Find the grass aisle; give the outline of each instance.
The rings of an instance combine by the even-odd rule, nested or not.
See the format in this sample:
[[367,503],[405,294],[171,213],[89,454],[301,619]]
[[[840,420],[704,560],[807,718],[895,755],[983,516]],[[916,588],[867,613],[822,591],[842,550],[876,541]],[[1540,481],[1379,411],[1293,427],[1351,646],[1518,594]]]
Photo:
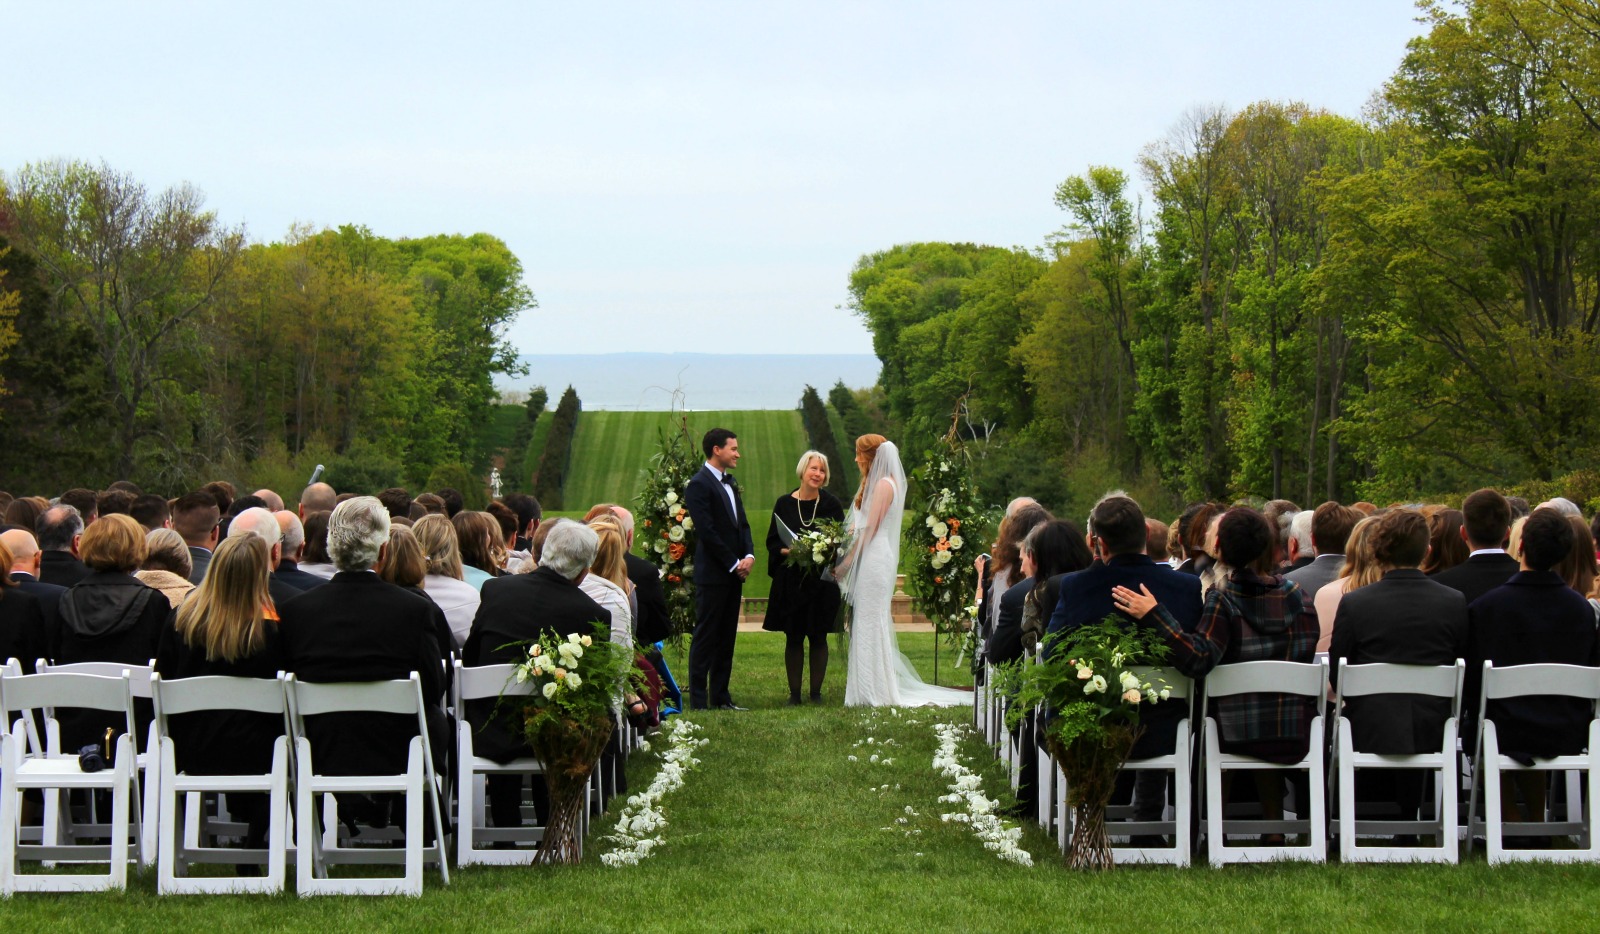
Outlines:
[[[1051,841],[1034,831],[1023,840],[1037,861],[1031,869],[1002,862],[976,842],[965,825],[940,823],[945,780],[931,770],[934,716],[964,717],[962,712],[843,710],[843,659],[830,672],[826,706],[785,709],[781,636],[746,633],[739,637],[733,688],[736,699],[755,710],[695,715],[708,741],[684,787],[665,798],[665,844],[639,866],[612,870],[597,859],[608,843],[591,837],[585,865],[556,870],[475,867],[455,872],[447,889],[432,875],[423,899],[156,898],[151,874],[131,879],[129,893],[117,896],[19,896],[0,906],[8,930],[331,930],[810,931],[985,931],[1282,929],[1323,931],[1350,928],[1588,930],[1600,906],[1600,868],[1545,866],[1490,869],[1478,858],[1461,867],[1270,866],[1212,870],[1124,869],[1101,875],[1076,875],[1061,868]],[[901,643],[927,677],[932,658],[930,637],[901,635]],[[631,782],[642,791],[655,771],[655,756],[641,755],[631,762]],[[974,769],[992,761],[972,739],[963,748]],[[868,762],[873,749],[895,760],[887,765]],[[999,774],[987,767],[991,795],[1000,787]],[[596,824],[604,834],[615,814]],[[687,665],[669,655],[676,672]],[[947,655],[940,670],[950,682]]]

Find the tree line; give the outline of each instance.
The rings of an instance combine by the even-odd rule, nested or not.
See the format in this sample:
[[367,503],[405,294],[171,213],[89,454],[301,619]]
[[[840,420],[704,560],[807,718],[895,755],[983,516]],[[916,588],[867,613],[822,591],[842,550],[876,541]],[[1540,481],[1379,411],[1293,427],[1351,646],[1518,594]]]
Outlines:
[[82,162],[52,160],[0,175],[0,414],[8,444],[0,448],[0,472],[21,488],[54,489],[69,481],[97,484],[124,477],[162,489],[182,489],[214,476],[297,476],[326,461],[330,480],[352,490],[423,484],[438,467],[477,468],[474,432],[497,397],[493,374],[520,372],[505,328],[535,301],[521,281],[521,264],[501,240],[484,233],[389,240],[355,224],[334,229],[293,228],[283,239],[260,244],[222,223],[190,184],[153,192],[128,173]]
[[1577,0],[1474,0],[1421,6],[1427,28],[1359,119],[1296,102],[1262,101],[1237,110],[1195,107],[1136,158],[1147,204],[1123,168],[1094,165],[1053,192],[1066,224],[1034,250],[955,243],[913,243],[864,256],[851,275],[852,305],[873,333],[889,413],[909,439],[936,439],[954,422],[976,445],[985,493],[1034,492],[1055,505],[1085,505],[1109,486],[1124,485],[1155,502],[1238,497],[1389,500],[1528,482],[1571,486],[1600,465],[1600,154],[1600,12]]

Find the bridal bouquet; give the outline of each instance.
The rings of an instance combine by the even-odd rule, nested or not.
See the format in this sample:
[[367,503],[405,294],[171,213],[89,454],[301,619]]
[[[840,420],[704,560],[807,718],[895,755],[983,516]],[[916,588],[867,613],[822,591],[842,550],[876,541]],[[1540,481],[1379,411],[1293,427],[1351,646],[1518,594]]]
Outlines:
[[1068,801],[1074,808],[1074,835],[1066,858],[1071,868],[1111,868],[1113,858],[1104,822],[1105,808],[1115,786],[1117,775],[1141,732],[1140,713],[1150,705],[1169,701],[1171,690],[1160,670],[1150,668],[1165,661],[1171,650],[1155,631],[1130,626],[1125,619],[1113,614],[1100,622],[1078,627],[1049,641],[1038,663],[1021,662],[1004,668],[997,679],[997,689],[1013,697],[1007,719],[1014,728],[1029,711],[1042,702],[1052,713],[1044,731],[1044,743],[1067,779]]
[[520,707],[522,734],[544,767],[550,795],[550,817],[539,852],[540,862],[577,862],[588,778],[612,734],[612,704],[619,686],[632,671],[632,646],[611,644],[608,625],[596,622],[590,634],[571,633],[562,638],[550,636],[526,644],[526,654],[516,667],[497,704]]
[[639,524],[638,541],[645,557],[657,567],[666,598],[671,634],[676,637],[693,630],[696,620],[692,583],[693,567],[694,527],[684,500],[684,490],[701,464],[690,453],[692,446],[685,423],[679,430],[661,432],[657,452],[652,458],[643,480],[643,488],[636,501]]
[[789,546],[789,552],[785,559],[786,565],[797,567],[810,574],[822,574],[834,565],[839,555],[846,551],[848,538],[841,522],[822,520],[815,523],[813,528],[799,534]]
[[[927,462],[913,474],[917,486],[928,493],[920,505],[920,516],[907,524],[902,547],[906,558],[906,591],[912,597],[913,607],[932,622],[937,632],[958,643],[973,624],[967,609],[979,585],[973,559],[981,552],[982,531],[989,517],[982,506],[965,457],[959,445],[952,444],[948,450],[936,450]],[[908,504],[907,511],[917,517],[916,507]]]

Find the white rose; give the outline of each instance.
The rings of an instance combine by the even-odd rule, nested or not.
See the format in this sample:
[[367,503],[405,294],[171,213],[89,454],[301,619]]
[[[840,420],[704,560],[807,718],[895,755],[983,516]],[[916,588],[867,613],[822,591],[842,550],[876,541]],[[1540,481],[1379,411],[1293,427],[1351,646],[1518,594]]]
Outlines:
[[926,517],[925,525],[931,528],[939,521],[937,516],[931,514]]
[[942,539],[946,537],[949,533],[949,529],[946,523],[940,521],[933,524],[931,528],[932,533],[935,538]]
[[670,506],[678,502],[679,498],[677,493],[673,491],[668,491],[664,497],[664,502]]
[[591,646],[593,641],[591,636],[585,635],[580,638],[580,644],[586,647]]
[[580,676],[576,673],[570,673],[565,680],[570,689],[575,690],[581,687],[583,682]]
[[687,531],[691,531],[694,529],[692,518],[686,516],[681,523],[682,528]]
[[547,682],[543,687],[542,691],[545,698],[549,699],[553,697],[557,691],[557,683],[552,681],[553,682]]
[[672,542],[681,542],[684,537],[684,530],[681,526],[675,525],[669,530],[668,537]]
[[949,539],[950,550],[954,551],[958,550],[963,546],[964,541],[960,535],[952,535]]
[[664,554],[667,550],[667,543],[662,540],[658,539],[654,542],[653,549],[659,554]]
[[528,669],[518,667],[516,674],[516,683],[525,683],[529,678],[530,674]]
[[1135,689],[1139,688],[1139,683],[1138,679],[1132,672],[1122,671],[1119,681],[1121,686],[1124,691]]

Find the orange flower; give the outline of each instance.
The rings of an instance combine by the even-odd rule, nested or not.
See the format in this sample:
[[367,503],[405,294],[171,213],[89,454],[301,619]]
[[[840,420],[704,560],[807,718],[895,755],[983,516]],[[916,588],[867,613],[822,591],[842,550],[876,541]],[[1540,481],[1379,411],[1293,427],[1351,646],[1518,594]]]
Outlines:
[[949,544],[948,540],[941,539],[935,546],[935,550],[940,551],[947,551],[949,548]]
[[666,538],[670,536],[667,530],[663,530],[659,533],[661,537]]
[[652,523],[648,518],[643,521],[643,527],[647,528],[651,527]]
[[673,543],[668,546],[668,554],[672,561],[676,561],[680,560],[686,555],[686,547],[680,543]]
[[933,581],[937,584],[942,584],[943,582],[942,577],[936,576]]
[[681,583],[682,579],[680,575],[667,575],[666,579],[670,582],[675,583]]
[[945,521],[952,531],[958,530],[962,524],[957,518],[950,518]]
[[931,553],[936,551],[936,548],[932,547],[929,547],[928,550]]

